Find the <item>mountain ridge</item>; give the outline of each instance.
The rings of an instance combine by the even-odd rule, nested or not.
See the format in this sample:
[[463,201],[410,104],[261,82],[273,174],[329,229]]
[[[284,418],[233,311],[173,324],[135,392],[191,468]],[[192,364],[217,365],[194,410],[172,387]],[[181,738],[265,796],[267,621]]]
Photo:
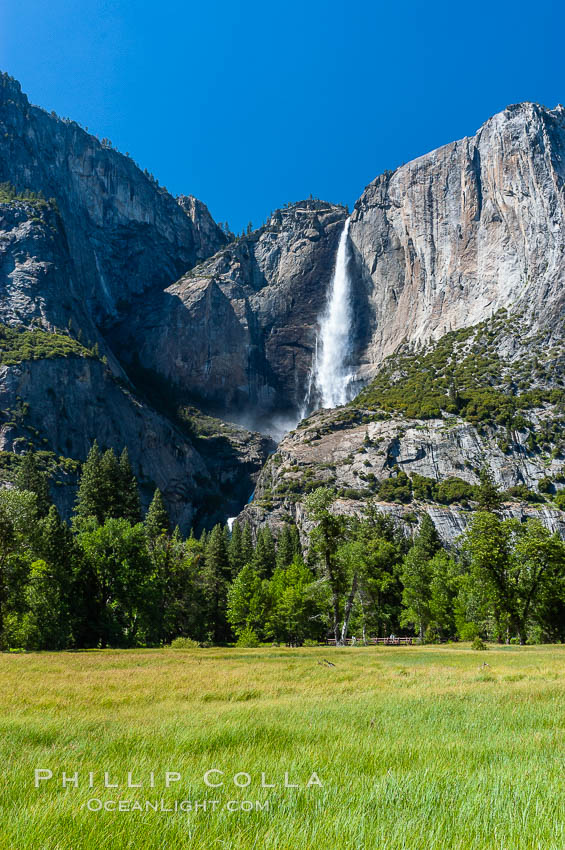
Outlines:
[[[83,460],[93,439],[119,450],[126,444],[147,500],[151,486],[161,487],[173,516],[185,529],[195,522],[206,525],[235,513],[248,497],[274,444],[251,429],[283,433],[295,426],[304,402],[341,231],[348,212],[343,206],[308,198],[275,211],[263,227],[234,239],[214,222],[204,203],[190,195],[173,198],[130,160],[79,127],[31,105],[15,80],[0,76],[0,241],[0,322],[22,334],[11,338],[0,371],[0,400],[6,414],[0,427],[0,451],[13,454],[38,445],[61,458]],[[485,122],[474,136],[453,142],[373,179],[354,206],[350,222],[352,324],[351,349],[359,386],[372,386],[390,357],[404,346],[412,358],[430,351],[448,332],[473,327],[504,310],[520,319],[535,351],[562,344],[565,264],[565,111],[527,103],[510,106]],[[520,341],[501,327],[494,347],[511,363],[522,358]],[[59,503],[68,516],[75,478],[60,492]],[[556,357],[554,383],[544,379],[540,387],[562,386],[562,358]],[[84,352],[64,355],[63,337],[78,343]],[[33,351],[24,332],[41,330],[54,339],[36,338]],[[210,414],[242,425],[238,427],[209,419]]]

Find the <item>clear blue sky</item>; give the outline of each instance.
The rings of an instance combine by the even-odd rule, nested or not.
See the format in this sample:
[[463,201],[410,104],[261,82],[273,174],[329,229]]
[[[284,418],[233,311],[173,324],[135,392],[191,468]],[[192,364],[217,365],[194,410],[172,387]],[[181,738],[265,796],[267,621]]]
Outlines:
[[175,0],[4,0],[0,8],[0,67],[19,79],[32,102],[78,121],[133,156],[175,194],[192,193],[204,200],[217,220],[226,220],[239,231],[250,219],[257,227],[273,208],[310,195],[352,205],[367,183],[380,173],[454,139],[473,133],[484,120],[510,103],[531,99],[552,106],[565,100],[564,4],[545,0],[527,3],[496,0],[473,2],[404,2],[309,0],[246,2]]

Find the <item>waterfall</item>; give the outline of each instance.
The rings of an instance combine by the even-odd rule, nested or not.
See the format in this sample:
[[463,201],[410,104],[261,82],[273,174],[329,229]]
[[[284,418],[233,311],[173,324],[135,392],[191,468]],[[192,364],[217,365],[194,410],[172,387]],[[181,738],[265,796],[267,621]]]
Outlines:
[[350,252],[349,247],[349,230],[350,218],[348,218],[341,233],[332,281],[328,296],[327,305],[320,321],[320,330],[313,367],[313,377],[321,408],[334,408],[349,401],[349,390],[353,375],[350,368],[352,310],[350,300],[350,291],[351,285],[349,273]]

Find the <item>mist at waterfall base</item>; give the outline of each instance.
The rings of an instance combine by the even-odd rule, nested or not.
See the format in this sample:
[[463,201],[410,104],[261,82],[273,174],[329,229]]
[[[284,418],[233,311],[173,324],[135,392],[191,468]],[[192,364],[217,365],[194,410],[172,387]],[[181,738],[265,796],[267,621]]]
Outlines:
[[316,339],[313,358],[302,405],[298,411],[275,412],[256,418],[245,415],[239,418],[229,417],[239,425],[267,434],[278,442],[303,419],[319,408],[333,409],[350,401],[355,393],[355,373],[352,362],[352,320],[349,231],[350,217],[345,222],[340,238],[331,282],[325,307],[318,321],[319,329]]

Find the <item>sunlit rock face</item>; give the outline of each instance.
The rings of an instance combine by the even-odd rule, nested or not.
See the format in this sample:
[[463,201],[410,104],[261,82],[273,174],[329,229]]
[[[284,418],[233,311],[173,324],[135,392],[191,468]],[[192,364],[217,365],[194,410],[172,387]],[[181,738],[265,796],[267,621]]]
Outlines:
[[[0,203],[0,324],[66,335],[92,352],[86,356],[5,363],[0,370],[0,395],[5,416],[0,423],[1,449],[18,452],[31,445],[82,461],[92,439],[119,449],[126,444],[147,499],[154,484],[163,489],[173,516],[184,526],[232,517],[247,499],[274,443],[246,428],[282,436],[298,422],[315,364],[316,350],[348,210],[340,205],[309,199],[274,212],[263,227],[235,240],[216,225],[203,203],[190,195],[173,198],[136,164],[78,126],[31,105],[15,80],[0,74],[0,183],[11,183],[17,192],[39,192],[56,202],[41,208],[22,200]],[[492,117],[473,137],[449,144],[373,181],[351,212],[347,244],[349,344],[335,347],[344,361],[335,363],[337,372],[356,373],[352,388],[368,380],[400,343],[423,345],[449,330],[478,324],[502,307],[521,316],[529,335],[539,330],[538,346],[554,344],[562,325],[565,269],[565,111],[522,103]],[[175,413],[187,403],[245,427],[230,427],[206,418],[205,439],[193,423],[183,430]],[[456,470],[476,437],[463,429],[445,456]],[[72,489],[59,488],[61,504],[72,505]],[[495,344],[506,357],[511,341],[500,335]],[[534,487],[538,477],[528,467],[521,470]],[[497,473],[497,455],[484,448]],[[430,445],[443,433],[439,424]]]
[[0,183],[9,181],[18,191],[29,190],[55,198],[63,222],[76,278],[82,297],[99,320],[114,318],[132,294],[167,285],[201,260],[209,256],[229,240],[211,218],[204,204],[190,197],[177,200],[139,168],[132,159],[102,144],[73,121],[60,119],[30,104],[17,82],[6,75],[0,75]]
[[562,106],[550,110],[531,103],[512,106],[487,121],[474,136],[449,144],[378,178],[369,185],[353,210],[350,229],[358,279],[362,281],[367,315],[359,367],[364,374],[371,374],[379,363],[403,341],[424,342],[453,329],[476,324],[502,307],[526,308],[533,326],[551,330],[562,321],[565,293],[565,112]]
[[[304,496],[313,485],[332,487],[339,495],[332,510],[350,516],[362,516],[370,499],[378,511],[391,515],[409,536],[413,534],[424,512],[430,515],[444,543],[453,546],[472,518],[472,505],[434,503],[415,494],[407,504],[387,502],[378,498],[379,484],[400,470],[411,478],[419,475],[438,482],[456,478],[477,485],[481,469],[487,466],[494,482],[502,492],[520,484],[535,492],[540,481],[548,476],[558,476],[563,467],[563,456],[558,452],[549,456],[526,450],[527,430],[515,433],[515,442],[504,452],[497,443],[497,430],[491,426],[478,429],[466,421],[453,417],[449,423],[442,419],[420,420],[394,416],[381,420],[371,411],[352,407],[347,410],[318,411],[285,437],[265,466],[258,480],[253,503],[245,507],[240,517],[241,522],[249,521],[256,529],[268,523],[277,533],[291,516],[296,522],[306,545],[312,525],[304,510]],[[526,504],[509,497],[500,509],[501,516],[522,519],[537,517],[551,530],[565,537],[565,512],[550,504]],[[529,413],[534,426],[552,414],[547,408]],[[556,488],[564,487],[560,480]]]

